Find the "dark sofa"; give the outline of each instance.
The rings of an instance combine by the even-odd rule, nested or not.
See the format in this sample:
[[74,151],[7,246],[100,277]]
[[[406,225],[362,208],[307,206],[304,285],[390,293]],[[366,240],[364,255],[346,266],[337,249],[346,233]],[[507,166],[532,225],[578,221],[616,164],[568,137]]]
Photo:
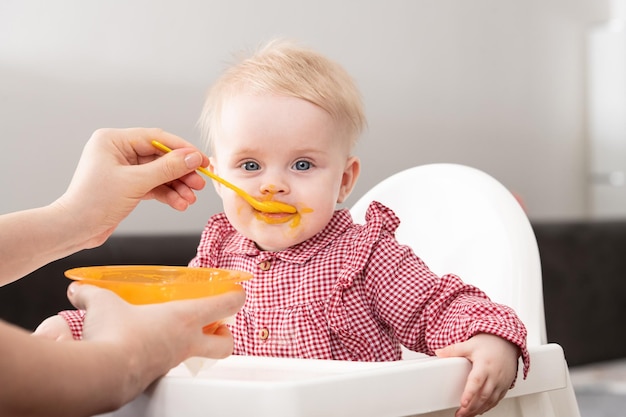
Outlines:
[[604,222],[537,223],[533,225],[541,256],[545,311],[548,339],[563,346],[569,365],[576,365],[615,359],[626,358],[626,337],[623,326],[626,322],[626,221]]
[[27,276],[0,289],[0,318],[33,331],[43,319],[64,309],[73,308],[66,296],[66,289],[70,282],[64,275],[64,271],[76,267],[98,265],[186,265],[195,254],[200,235],[172,235],[112,236],[101,246],[93,249],[85,250],[51,263],[33,272]]
[[[626,338],[621,326],[626,320],[626,278],[626,222],[570,222],[566,223],[533,223],[539,247],[542,263],[546,323],[549,342],[559,343],[564,349],[570,366],[626,357]],[[114,235],[101,247],[83,251],[47,265],[16,282],[0,288],[0,318],[31,330],[45,318],[63,309],[72,308],[66,298],[65,292],[69,281],[63,274],[65,270],[79,266],[124,264],[185,265],[194,256],[200,235],[188,234],[184,235],[154,235],[132,236]]]

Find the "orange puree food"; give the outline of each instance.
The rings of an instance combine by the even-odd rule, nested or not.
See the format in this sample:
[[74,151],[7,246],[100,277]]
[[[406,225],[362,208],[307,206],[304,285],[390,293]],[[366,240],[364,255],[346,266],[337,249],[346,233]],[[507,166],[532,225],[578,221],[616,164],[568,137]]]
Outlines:
[[256,215],[257,219],[266,223],[271,224],[280,224],[290,222],[291,220],[290,227],[293,228],[297,227],[300,223],[303,214],[313,212],[313,209],[308,208],[304,208],[293,214],[287,213],[280,213],[280,216],[273,213],[264,213],[258,212]]

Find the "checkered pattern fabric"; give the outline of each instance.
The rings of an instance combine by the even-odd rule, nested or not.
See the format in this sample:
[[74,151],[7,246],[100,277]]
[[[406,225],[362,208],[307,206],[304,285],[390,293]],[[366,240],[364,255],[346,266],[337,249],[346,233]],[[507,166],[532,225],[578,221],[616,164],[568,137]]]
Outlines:
[[[368,209],[365,226],[354,224],[347,209],[337,211],[325,229],[309,240],[281,252],[260,251],[253,242],[236,232],[223,213],[213,216],[205,227],[195,258],[190,262],[189,266],[235,269],[253,273],[254,279],[242,283],[247,294],[245,305],[230,325],[235,341],[234,354],[249,355],[365,361],[388,361],[401,359],[400,343],[411,350],[433,355],[436,349],[467,340],[477,333],[491,333],[520,346],[526,377],[529,367],[529,358],[526,346],[526,329],[512,309],[492,302],[482,291],[451,274],[438,277],[406,246],[399,244],[393,235],[400,222],[392,211],[376,201]],[[67,311],[61,313],[68,322],[76,339],[81,337],[84,314],[79,311]]]
[[235,231],[223,213],[211,218],[205,228],[195,257],[189,266],[236,269],[253,273],[254,279],[242,283],[248,295],[245,304],[230,327],[235,339],[234,354],[286,357],[370,361],[398,360],[401,356],[400,343],[413,351],[431,354],[437,349],[455,343],[465,341],[477,333],[489,333],[505,338],[521,348],[525,376],[529,365],[526,343],[526,329],[511,308],[491,302],[483,292],[451,274],[438,277],[406,246],[399,244],[393,235],[400,221],[391,210],[375,201],[368,209],[365,226],[354,224],[347,209],[337,211],[325,229],[309,240],[281,252],[260,251],[253,242]]
[[85,310],[65,310],[67,311],[62,311],[58,314],[64,318],[70,328],[72,335],[75,340],[82,340],[83,323],[85,316]]

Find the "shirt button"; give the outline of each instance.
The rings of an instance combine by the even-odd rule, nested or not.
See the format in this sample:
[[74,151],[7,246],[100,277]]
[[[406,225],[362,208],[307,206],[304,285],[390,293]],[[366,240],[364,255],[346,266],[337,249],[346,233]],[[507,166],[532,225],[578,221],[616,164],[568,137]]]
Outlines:
[[266,340],[269,336],[269,331],[267,328],[263,328],[258,331],[258,337],[262,340]]
[[267,261],[264,261],[259,264],[259,268],[263,271],[265,271],[269,270],[271,266],[271,262],[269,260],[265,260]]

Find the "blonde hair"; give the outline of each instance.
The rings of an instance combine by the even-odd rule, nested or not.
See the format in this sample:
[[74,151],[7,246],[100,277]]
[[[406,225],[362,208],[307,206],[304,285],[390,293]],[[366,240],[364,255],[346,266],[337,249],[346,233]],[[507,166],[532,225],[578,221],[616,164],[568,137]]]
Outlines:
[[202,135],[208,149],[211,149],[219,130],[222,108],[227,99],[243,92],[260,95],[270,94],[294,97],[306,100],[318,106],[328,112],[338,124],[350,142],[351,148],[355,145],[366,124],[361,96],[352,78],[340,65],[318,53],[287,40],[277,39],[266,44],[249,57],[243,59],[226,70],[209,90],[199,122]]

